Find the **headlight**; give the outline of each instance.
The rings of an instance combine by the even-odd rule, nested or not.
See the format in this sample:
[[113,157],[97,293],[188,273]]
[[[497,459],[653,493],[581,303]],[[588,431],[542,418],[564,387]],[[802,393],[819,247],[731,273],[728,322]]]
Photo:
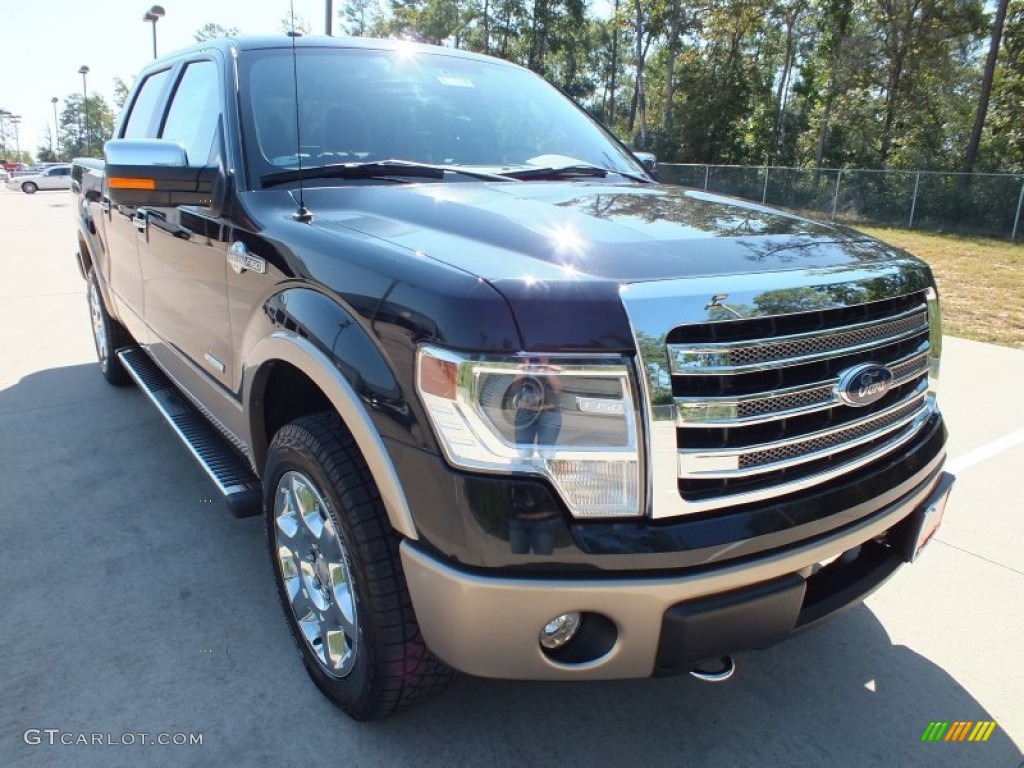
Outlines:
[[550,479],[574,516],[590,518],[642,515],[639,478],[638,415],[630,364],[623,358],[590,360],[535,355],[512,358],[472,358],[434,347],[421,347],[418,358],[417,387],[446,458],[454,466],[477,471],[534,473]]

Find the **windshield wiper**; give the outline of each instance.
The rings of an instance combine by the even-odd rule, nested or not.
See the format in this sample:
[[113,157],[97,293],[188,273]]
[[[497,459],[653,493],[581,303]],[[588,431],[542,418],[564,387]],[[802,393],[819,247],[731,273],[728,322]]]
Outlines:
[[393,177],[404,177],[443,180],[446,172],[489,181],[511,181],[510,176],[471,170],[456,166],[439,165],[400,160],[390,159],[388,160],[320,165],[269,173],[262,176],[260,180],[263,186],[267,187],[300,180],[323,178],[358,179]]
[[634,174],[587,164],[575,164],[558,167],[538,167],[507,171],[503,171],[504,176],[522,181],[535,180],[553,180],[577,177],[605,178],[610,174],[615,174],[640,183],[651,183],[650,179]]

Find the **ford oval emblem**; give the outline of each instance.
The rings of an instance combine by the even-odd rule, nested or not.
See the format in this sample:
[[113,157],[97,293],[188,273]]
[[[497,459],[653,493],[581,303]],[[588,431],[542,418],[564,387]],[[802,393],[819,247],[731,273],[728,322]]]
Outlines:
[[836,395],[841,402],[854,407],[863,407],[875,402],[883,397],[892,388],[893,374],[889,369],[881,365],[870,363],[856,366],[846,370],[841,373],[835,389]]

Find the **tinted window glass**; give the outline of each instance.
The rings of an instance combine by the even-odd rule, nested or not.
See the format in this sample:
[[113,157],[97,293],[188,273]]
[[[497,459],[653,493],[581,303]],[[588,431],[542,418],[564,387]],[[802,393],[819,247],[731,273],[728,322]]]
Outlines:
[[411,50],[389,51],[300,49],[297,59],[301,148],[296,133],[296,100],[292,56],[290,50],[252,52],[241,61],[243,117],[255,174],[296,167],[301,153],[304,166],[393,159],[474,166],[492,169],[538,166],[558,166],[586,163],[631,173],[641,173],[635,162],[592,119],[537,75],[514,66]]
[[220,106],[217,65],[211,61],[200,61],[189,64],[174,94],[161,137],[177,141],[184,145],[190,166],[204,165],[209,161],[220,112]]
[[143,84],[134,103],[123,134],[123,138],[146,138],[149,125],[158,100],[170,70],[164,70],[148,77]]

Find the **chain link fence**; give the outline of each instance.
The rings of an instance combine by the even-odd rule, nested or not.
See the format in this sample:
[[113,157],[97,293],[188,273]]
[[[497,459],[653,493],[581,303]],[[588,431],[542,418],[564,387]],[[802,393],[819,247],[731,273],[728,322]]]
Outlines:
[[973,174],[921,171],[821,169],[683,164],[659,164],[658,173],[661,181],[752,200],[832,221],[865,223],[930,231],[983,235],[1024,241],[1024,223],[1021,219],[1024,202],[1024,175],[1006,174]]

